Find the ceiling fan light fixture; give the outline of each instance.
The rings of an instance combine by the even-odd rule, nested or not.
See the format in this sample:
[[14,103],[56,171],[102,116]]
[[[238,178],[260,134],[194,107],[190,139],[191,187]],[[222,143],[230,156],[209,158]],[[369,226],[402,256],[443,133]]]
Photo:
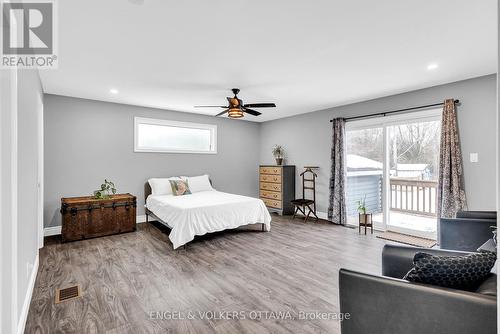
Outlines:
[[228,117],[233,118],[240,118],[244,116],[243,112],[238,108],[230,108],[228,112]]

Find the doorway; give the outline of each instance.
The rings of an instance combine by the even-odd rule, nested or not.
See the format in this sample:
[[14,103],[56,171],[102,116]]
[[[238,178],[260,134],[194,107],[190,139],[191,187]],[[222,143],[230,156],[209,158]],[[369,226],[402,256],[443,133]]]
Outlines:
[[375,229],[392,231],[436,240],[437,232],[437,222],[436,211],[441,119],[441,109],[435,109],[391,116],[354,121],[346,123],[346,152],[347,180],[346,202],[349,225],[358,225],[358,208],[362,203],[368,213],[372,213]]

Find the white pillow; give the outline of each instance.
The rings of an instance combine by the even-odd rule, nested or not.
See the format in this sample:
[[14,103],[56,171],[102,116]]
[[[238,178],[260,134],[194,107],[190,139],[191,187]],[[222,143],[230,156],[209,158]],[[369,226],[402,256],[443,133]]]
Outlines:
[[187,177],[187,182],[191,193],[194,193],[204,191],[210,191],[214,190],[211,185],[210,183],[209,176],[207,175],[201,175],[203,176]]
[[148,181],[151,187],[152,193],[152,195],[173,195],[171,186],[169,180],[178,180],[181,178],[177,177],[172,177],[168,178],[150,178]]

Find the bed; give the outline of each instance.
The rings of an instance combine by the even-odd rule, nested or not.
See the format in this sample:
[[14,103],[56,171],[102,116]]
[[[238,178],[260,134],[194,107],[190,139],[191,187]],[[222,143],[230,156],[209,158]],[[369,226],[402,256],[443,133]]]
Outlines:
[[165,195],[153,195],[149,183],[145,183],[145,199],[146,223],[150,217],[171,229],[169,236],[174,249],[185,245],[197,236],[209,233],[231,229],[246,225],[257,224],[262,224],[262,231],[270,231],[271,216],[262,200],[250,197],[226,193],[215,190],[203,191],[181,196]]

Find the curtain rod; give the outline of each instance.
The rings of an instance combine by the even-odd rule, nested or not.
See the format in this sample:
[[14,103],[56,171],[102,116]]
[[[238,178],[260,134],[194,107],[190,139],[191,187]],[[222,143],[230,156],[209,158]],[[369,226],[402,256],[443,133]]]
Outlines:
[[[423,109],[437,106],[441,106],[444,105],[444,102],[440,102],[442,103],[438,103],[432,104],[419,106],[402,109],[383,112],[372,114],[365,115],[346,118],[344,119],[347,121],[358,119],[366,118],[370,118],[378,116],[382,116],[382,117],[386,116],[390,114],[402,112],[419,109]],[[461,101],[458,100],[454,100],[454,103],[457,104]],[[334,120],[330,120],[331,123]]]

